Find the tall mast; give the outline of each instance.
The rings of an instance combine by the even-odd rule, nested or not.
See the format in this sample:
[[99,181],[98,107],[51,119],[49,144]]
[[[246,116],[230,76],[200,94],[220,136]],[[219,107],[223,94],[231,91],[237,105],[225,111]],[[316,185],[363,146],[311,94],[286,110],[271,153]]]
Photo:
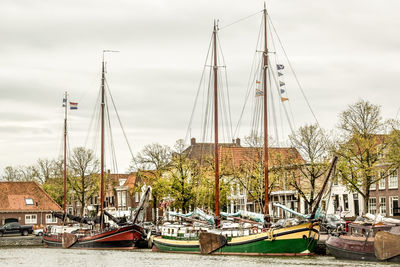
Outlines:
[[[269,202],[268,187],[269,183],[268,178],[268,129],[267,106],[267,81],[268,59],[267,34],[267,15],[266,6],[264,2],[264,11],[263,9],[264,17],[264,34],[265,32],[264,41],[263,64],[263,76],[264,106],[264,179],[265,197],[264,214],[269,216]],[[268,216],[267,219],[268,221]]]
[[103,51],[102,66],[102,70],[101,91],[101,173],[100,194],[100,199],[101,203],[100,206],[100,210],[101,214],[100,215],[101,229],[104,229],[104,221],[103,223],[104,215],[104,163],[104,119],[105,97],[105,71],[104,52],[106,51]]
[[64,214],[66,214],[66,192],[67,174],[67,170],[66,172],[67,164],[66,154],[67,136],[67,110],[68,102],[67,95],[67,91],[65,92],[64,101],[65,114],[64,121],[64,162],[63,160],[64,166],[63,174],[64,180],[64,185],[63,183],[64,189]]
[[219,153],[218,138],[218,79],[217,72],[218,68],[217,63],[217,44],[216,40],[217,28],[216,22],[214,20],[213,38],[214,62],[213,66],[214,82],[214,131],[215,129],[214,136],[215,134],[214,140],[215,142],[214,147],[215,153],[214,157],[215,161],[215,206],[216,226],[218,227],[220,223],[219,216],[220,216],[219,197],[219,161],[218,157]]

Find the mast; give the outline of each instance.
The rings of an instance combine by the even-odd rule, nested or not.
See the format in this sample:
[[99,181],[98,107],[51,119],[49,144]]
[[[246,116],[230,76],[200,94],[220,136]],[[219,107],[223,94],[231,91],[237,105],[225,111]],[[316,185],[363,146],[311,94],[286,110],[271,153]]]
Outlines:
[[101,229],[104,229],[104,221],[103,223],[104,215],[104,163],[104,119],[105,97],[105,71],[104,52],[106,51],[103,51],[102,65],[102,69],[101,90],[101,172],[100,193],[100,199],[101,203],[100,206],[100,219]]
[[268,59],[267,33],[267,17],[266,6],[264,2],[264,8],[263,12],[264,16],[264,41],[263,64],[263,87],[264,95],[263,93],[264,101],[264,181],[265,197],[264,214],[267,218],[267,222],[269,222],[269,202],[268,187],[269,183],[268,178],[268,135],[267,100],[267,81]]
[[214,20],[213,39],[214,61],[213,65],[214,83],[214,140],[215,142],[214,147],[215,153],[214,157],[215,161],[215,206],[216,226],[219,227],[220,222],[219,218],[220,214],[219,205],[219,163],[218,154],[219,156],[218,135],[218,79],[217,72],[218,68],[217,63],[217,45],[216,41],[217,27],[216,23]]
[[66,156],[67,134],[67,108],[68,104],[67,97],[67,91],[65,91],[64,102],[65,113],[64,120],[64,149],[63,153],[64,159],[64,167],[63,174],[64,182],[63,186],[64,192],[64,214],[66,214],[66,189],[67,177],[67,173],[66,169],[67,167],[66,163],[67,161]]

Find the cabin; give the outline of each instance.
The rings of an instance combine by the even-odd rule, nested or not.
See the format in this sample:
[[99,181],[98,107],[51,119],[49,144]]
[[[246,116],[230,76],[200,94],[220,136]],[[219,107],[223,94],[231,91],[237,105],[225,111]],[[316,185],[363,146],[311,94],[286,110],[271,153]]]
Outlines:
[[57,225],[60,221],[51,215],[52,211],[62,212],[62,208],[46,193],[38,183],[31,181],[29,182],[0,182],[0,225],[12,222],[17,222],[22,225],[31,225],[35,228],[40,228],[49,225]]

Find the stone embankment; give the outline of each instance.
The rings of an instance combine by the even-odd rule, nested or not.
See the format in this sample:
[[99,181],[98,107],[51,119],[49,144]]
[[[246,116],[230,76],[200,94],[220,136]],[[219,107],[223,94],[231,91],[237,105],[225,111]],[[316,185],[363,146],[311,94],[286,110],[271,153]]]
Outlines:
[[31,235],[25,236],[16,235],[14,236],[6,236],[0,237],[0,248],[3,247],[18,247],[22,246],[25,247],[38,246],[42,246],[42,237],[40,236]]
[[317,245],[315,253],[318,255],[330,255],[329,251],[326,248],[326,247],[325,243],[328,238],[328,235],[326,234],[321,234],[318,242]]

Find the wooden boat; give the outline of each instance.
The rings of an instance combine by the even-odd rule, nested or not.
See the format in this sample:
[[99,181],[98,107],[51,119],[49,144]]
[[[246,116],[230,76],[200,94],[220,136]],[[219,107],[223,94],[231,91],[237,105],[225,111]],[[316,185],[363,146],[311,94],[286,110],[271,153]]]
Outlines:
[[[109,52],[116,52],[109,50],[103,50],[102,68],[101,91],[101,169],[100,178],[101,176],[100,186],[100,216],[91,221],[95,229],[74,229],[73,227],[63,226],[54,228],[43,235],[43,241],[47,247],[80,248],[131,248],[137,243],[142,243],[146,238],[146,234],[143,228],[136,224],[139,211],[144,203],[143,198],[139,205],[136,215],[132,222],[126,223],[118,223],[113,227],[105,227],[105,222],[104,218],[105,214],[104,205],[105,201],[104,194],[104,131],[105,125],[104,121],[105,103],[105,68],[104,53]],[[64,223],[67,217],[81,224],[88,223],[85,218],[70,215],[66,213],[66,165],[67,115],[67,93],[65,93],[64,104],[65,102],[64,137],[64,213],[59,217]],[[106,214],[110,219],[115,220],[110,214]],[[150,195],[149,187],[145,194]]]
[[353,223],[349,224],[349,225],[349,231],[347,235],[334,236],[330,236],[326,242],[326,245],[330,252],[335,258],[340,259],[375,261],[381,261],[400,262],[400,235],[390,232],[394,225],[364,225]]
[[158,237],[154,237],[153,242],[155,246],[152,250],[156,251],[205,254],[241,255],[290,256],[303,256],[312,255],[319,239],[319,222],[307,222],[299,225],[277,229],[269,229],[264,232],[238,237],[232,237],[230,238],[220,234],[216,231],[212,232],[214,237],[216,235],[222,237],[222,242],[219,240],[212,242],[210,237],[200,241],[201,237],[204,232],[200,233],[199,237],[193,239],[187,238],[167,238],[162,236]]
[[[322,195],[321,193],[309,220],[304,221],[298,225],[294,226],[279,228],[270,228],[269,204],[268,189],[269,185],[268,178],[268,138],[267,115],[267,93],[263,93],[264,101],[264,181],[265,196],[264,213],[264,228],[260,233],[256,232],[241,236],[227,236],[220,228],[219,194],[218,127],[218,84],[217,71],[218,67],[217,56],[216,38],[218,27],[214,22],[213,37],[213,72],[214,92],[214,147],[215,153],[214,157],[215,183],[215,228],[198,229],[194,235],[187,232],[187,227],[182,227],[182,229],[175,229],[172,226],[170,230],[183,232],[174,236],[163,233],[159,236],[153,237],[153,251],[212,254],[236,255],[252,255],[301,256],[312,255],[314,251],[319,238],[320,224],[319,220],[314,220],[316,209]],[[267,32],[267,13],[264,5],[264,44],[262,73],[263,79],[263,92],[267,92],[267,73],[268,65]],[[336,162],[335,158],[323,187],[324,189]]]
[[134,224],[124,226],[106,229],[104,231],[94,230],[76,230],[71,233],[64,232],[60,233],[51,233],[43,235],[43,241],[47,247],[79,248],[106,248],[110,249],[115,248],[123,248],[132,249],[135,243],[145,238],[143,229],[139,226]]

